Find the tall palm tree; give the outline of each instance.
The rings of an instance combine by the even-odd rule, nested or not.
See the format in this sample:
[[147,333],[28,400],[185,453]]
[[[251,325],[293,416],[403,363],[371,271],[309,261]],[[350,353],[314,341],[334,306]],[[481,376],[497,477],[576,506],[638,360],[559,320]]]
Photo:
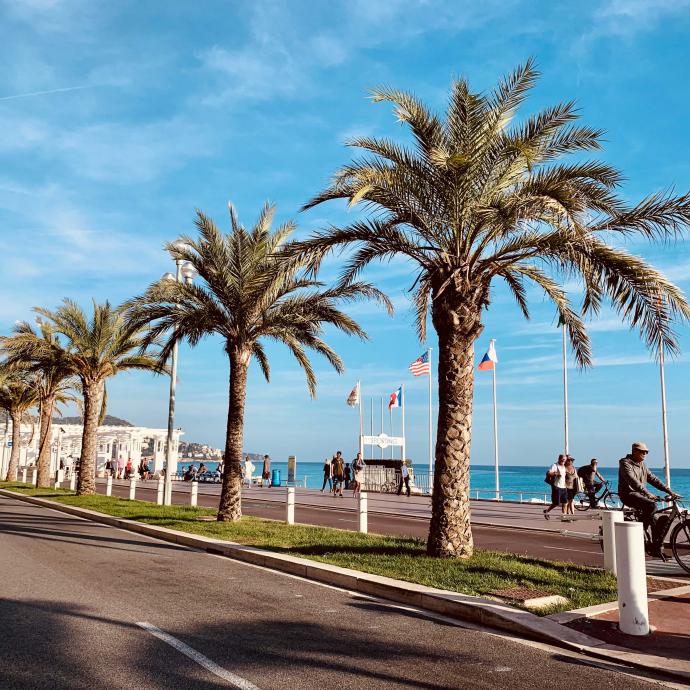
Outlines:
[[[567,330],[579,366],[591,365],[590,344],[582,318],[599,312],[603,299],[609,300],[622,318],[639,329],[648,346],[675,352],[678,346],[670,323],[674,317],[688,318],[690,310],[681,292],[647,262],[621,248],[622,241],[637,235],[650,240],[676,237],[690,220],[690,197],[656,193],[629,207],[616,192],[623,179],[619,171],[601,162],[583,159],[582,152],[600,149],[601,131],[575,123],[578,118],[573,102],[561,103],[516,123],[514,117],[539,75],[531,60],[503,79],[491,93],[475,93],[465,78],[453,81],[445,116],[438,116],[412,94],[386,88],[373,90],[373,100],[391,102],[398,119],[410,127],[412,146],[384,139],[360,138],[348,142],[364,155],[342,168],[325,190],[305,205],[308,209],[331,199],[348,199],[351,206],[361,202],[371,215],[346,227],[325,229],[293,249],[316,262],[335,248],[354,247],[339,282],[346,287],[370,262],[403,255],[415,271],[414,294],[418,335],[424,341],[429,310],[439,341],[439,409],[431,522],[427,550],[432,556],[469,557],[473,551],[468,493],[473,387],[474,343],[483,330],[483,312],[491,303],[491,286],[499,279],[507,285],[524,316],[529,319],[527,284],[537,285],[554,304]],[[585,287],[581,307],[572,304],[562,282],[575,277]],[[557,159],[579,153],[575,160],[560,163]]]
[[3,363],[0,369],[0,407],[6,411],[12,422],[12,447],[5,481],[16,481],[21,447],[21,424],[27,410],[36,405],[40,399],[34,375]]
[[[66,298],[54,312],[43,308],[34,308],[54,333],[65,336],[65,361],[69,371],[80,380],[84,409],[80,467],[77,488],[77,495],[95,494],[95,466],[97,438],[97,430],[102,417],[105,400],[105,386],[107,379],[122,371],[130,370],[163,371],[155,355],[146,354],[142,329],[133,327],[120,308],[115,308],[108,302],[101,304],[93,302],[93,314],[88,318],[81,306]],[[34,352],[39,353],[43,345],[37,342]],[[31,348],[27,348],[27,357],[31,358]]]
[[186,340],[194,347],[205,335],[216,334],[222,338],[229,361],[229,397],[222,487],[217,520],[237,520],[241,518],[241,468],[247,375],[251,357],[255,358],[265,378],[269,380],[270,366],[262,341],[271,340],[286,344],[305,373],[310,394],[315,395],[316,377],[305,349],[309,348],[324,356],[339,373],[343,368],[340,357],[322,339],[323,325],[330,325],[346,333],[365,338],[366,334],[355,321],[337,308],[337,302],[366,297],[381,299],[390,307],[388,300],[369,284],[351,282],[348,286],[335,289],[322,289],[322,284],[302,276],[304,265],[298,261],[286,262],[282,254],[283,245],[295,229],[291,222],[271,231],[274,207],[265,205],[251,231],[241,225],[232,206],[230,210],[231,232],[223,235],[213,221],[200,212],[196,213],[199,238],[182,237],[180,241],[166,246],[175,259],[190,261],[199,273],[204,284],[190,285],[163,280],[153,284],[144,295],[130,302],[129,317],[138,325],[151,323],[150,338],[168,337],[160,352],[160,362],[166,362],[176,342]]
[[39,400],[39,419],[40,423],[37,486],[42,487],[50,487],[50,462],[52,421],[56,404],[75,400],[69,391],[77,385],[66,352],[59,339],[49,324],[39,320],[37,331],[28,322],[19,322],[15,327],[13,337],[0,337],[0,347],[4,352],[7,363],[34,372]]

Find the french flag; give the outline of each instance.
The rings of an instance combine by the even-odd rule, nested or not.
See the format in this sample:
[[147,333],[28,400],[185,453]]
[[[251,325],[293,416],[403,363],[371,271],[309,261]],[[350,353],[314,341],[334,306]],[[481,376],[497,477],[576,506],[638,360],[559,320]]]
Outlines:
[[495,349],[495,340],[491,339],[488,350],[478,366],[478,370],[494,370],[498,360]]
[[402,386],[397,389],[397,390],[390,394],[390,398],[388,406],[389,411],[395,407],[401,407],[402,401]]

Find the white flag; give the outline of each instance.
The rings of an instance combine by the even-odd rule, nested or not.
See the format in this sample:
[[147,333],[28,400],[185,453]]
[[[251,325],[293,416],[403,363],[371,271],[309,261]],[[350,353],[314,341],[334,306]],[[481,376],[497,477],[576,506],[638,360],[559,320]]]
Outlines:
[[359,404],[360,400],[360,384],[358,381],[356,385],[352,390],[347,399],[347,405],[353,407]]

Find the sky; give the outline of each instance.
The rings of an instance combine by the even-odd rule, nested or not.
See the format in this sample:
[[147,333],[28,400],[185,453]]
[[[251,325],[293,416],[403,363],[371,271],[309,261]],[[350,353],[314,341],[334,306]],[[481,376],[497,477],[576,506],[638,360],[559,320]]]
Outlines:
[[[658,190],[690,190],[687,69],[690,40],[690,0],[611,0],[586,3],[436,0],[267,1],[168,3],[140,0],[109,3],[86,0],[0,1],[0,223],[3,256],[0,285],[0,332],[9,333],[17,319],[32,319],[32,306],[56,307],[65,296],[88,306],[91,299],[121,303],[173,268],[162,243],[194,230],[195,209],[202,209],[227,230],[227,202],[233,202],[244,225],[253,224],[265,200],[277,204],[276,222],[294,219],[300,238],[328,224],[348,223],[359,214],[335,202],[301,214],[300,209],[352,155],[344,141],[359,134],[405,139],[406,134],[386,104],[372,104],[367,90],[384,84],[413,92],[441,112],[453,77],[465,75],[477,91],[489,89],[502,76],[533,55],[543,75],[522,114],[575,98],[585,124],[606,130],[606,146],[598,157],[622,170],[627,179],[621,193],[631,204]],[[310,400],[301,370],[281,346],[268,345],[273,373],[269,384],[252,364],[247,395],[245,451],[269,453],[276,459],[320,460],[341,448],[348,458],[357,451],[358,415],[344,403],[356,380],[362,381],[368,427],[373,396],[376,433],[380,427],[380,400],[405,383],[407,454],[416,464],[428,462],[428,379],[409,375],[408,365],[436,341],[418,342],[409,305],[410,266],[396,259],[365,274],[392,298],[397,312],[391,319],[376,304],[360,303],[347,308],[369,333],[366,343],[328,331],[328,342],[342,355],[347,371],[338,376],[321,357],[313,358],[319,381],[317,399]],[[563,446],[562,344],[552,308],[537,291],[530,292],[532,319],[527,323],[504,289],[497,284],[476,353],[479,362],[491,338],[496,338],[500,464],[547,464]],[[612,466],[637,439],[647,442],[653,467],[663,463],[659,371],[638,336],[606,309],[591,326],[595,367],[582,373],[569,363],[570,452],[580,461],[595,457]],[[180,349],[176,423],[188,439],[223,446],[227,408],[228,364],[219,340],[211,337],[192,350]],[[167,379],[124,373],[109,383],[109,413],[141,425],[162,428],[167,424]],[[671,466],[690,467],[689,328],[677,327],[683,355],[665,365]],[[492,374],[476,372],[472,464],[493,463]],[[651,261],[687,292],[690,282],[690,244],[682,239],[672,245],[631,244],[627,248]],[[333,282],[342,259],[325,263],[321,279]],[[393,432],[400,433],[400,410],[393,410]]]

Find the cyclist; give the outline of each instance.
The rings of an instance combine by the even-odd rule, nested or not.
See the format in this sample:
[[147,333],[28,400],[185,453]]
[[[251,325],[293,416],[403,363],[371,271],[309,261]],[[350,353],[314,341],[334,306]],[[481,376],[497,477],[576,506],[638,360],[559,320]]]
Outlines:
[[642,442],[634,442],[630,453],[619,461],[618,493],[624,505],[640,511],[645,530],[651,527],[652,544],[651,555],[661,556],[661,539],[663,535],[663,525],[660,525],[656,515],[656,497],[645,488],[647,483],[675,498],[681,497],[677,495],[649,470],[644,461],[649,451],[646,445]]
[[[577,472],[579,477],[583,480],[585,490],[589,497],[590,507],[593,509],[597,507],[598,499],[596,494],[602,487],[606,481],[602,475],[598,472],[598,462],[596,458],[592,458],[590,464],[579,468]],[[596,479],[602,480],[598,483]]]

